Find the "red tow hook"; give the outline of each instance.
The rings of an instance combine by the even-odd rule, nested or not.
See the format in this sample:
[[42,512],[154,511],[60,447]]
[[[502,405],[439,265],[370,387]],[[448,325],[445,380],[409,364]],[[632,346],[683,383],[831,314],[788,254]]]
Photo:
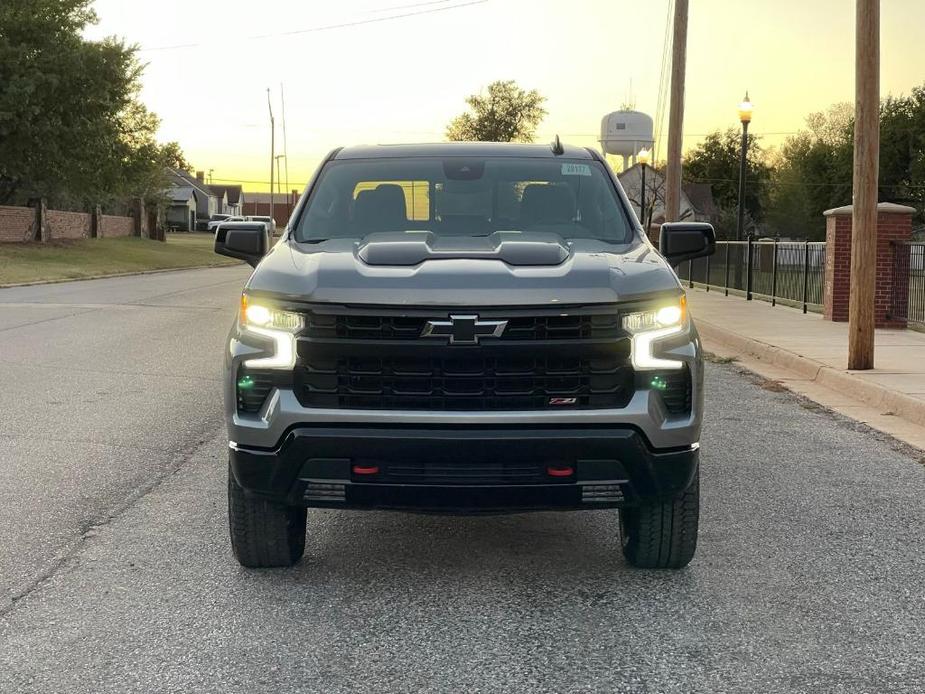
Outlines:
[[374,465],[365,466],[363,465],[353,465],[352,470],[353,474],[358,475],[375,475],[379,473],[379,467]]
[[566,466],[562,467],[558,466],[547,466],[547,474],[552,477],[568,477],[574,475],[574,468]]

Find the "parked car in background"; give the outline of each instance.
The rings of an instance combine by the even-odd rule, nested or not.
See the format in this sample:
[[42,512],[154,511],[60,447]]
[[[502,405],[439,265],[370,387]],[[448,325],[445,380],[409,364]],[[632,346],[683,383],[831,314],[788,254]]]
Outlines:
[[208,224],[207,230],[213,233],[217,230],[219,225],[226,222],[236,222],[245,221],[243,217],[223,214],[214,214]]
[[243,221],[254,222],[263,222],[266,226],[268,233],[275,234],[277,229],[275,220],[268,216],[246,216]]

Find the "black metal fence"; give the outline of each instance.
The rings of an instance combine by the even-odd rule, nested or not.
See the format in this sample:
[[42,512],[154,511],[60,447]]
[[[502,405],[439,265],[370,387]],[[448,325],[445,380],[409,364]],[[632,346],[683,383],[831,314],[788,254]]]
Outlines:
[[925,326],[925,242],[893,242],[893,257],[894,265],[890,317]]
[[825,256],[825,242],[783,242],[774,240],[762,241],[750,239],[746,241],[719,241],[715,255],[683,263],[678,269],[679,276],[689,287],[702,286],[708,291],[715,290],[744,294],[747,299],[757,298],[769,301],[774,305],[779,302],[801,307],[805,314],[808,310],[820,311],[823,303]]

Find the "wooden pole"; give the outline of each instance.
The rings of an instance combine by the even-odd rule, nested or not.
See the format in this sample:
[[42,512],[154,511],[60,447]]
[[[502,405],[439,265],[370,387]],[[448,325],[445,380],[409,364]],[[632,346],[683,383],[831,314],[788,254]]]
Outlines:
[[686,59],[686,47],[688,16],[688,0],[676,0],[673,21],[673,39],[670,106],[666,177],[665,218],[667,222],[679,221],[680,215],[682,145]]
[[874,306],[877,251],[877,208],[879,153],[879,0],[856,0],[856,84],[851,262],[851,282],[849,298],[849,326],[848,369],[872,369],[874,365]]
[[[269,215],[272,221],[274,217],[274,180],[275,146],[275,124],[270,97],[270,90],[268,87],[267,92],[271,129],[271,146],[270,169],[270,187],[269,204],[270,208]],[[273,232],[271,228],[271,237]]]

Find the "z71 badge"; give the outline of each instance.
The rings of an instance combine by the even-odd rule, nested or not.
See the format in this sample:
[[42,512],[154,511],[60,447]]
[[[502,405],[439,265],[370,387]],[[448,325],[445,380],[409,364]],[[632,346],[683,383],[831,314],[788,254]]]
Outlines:
[[548,404],[551,406],[558,406],[573,405],[577,404],[577,398],[573,397],[554,397],[550,398]]

